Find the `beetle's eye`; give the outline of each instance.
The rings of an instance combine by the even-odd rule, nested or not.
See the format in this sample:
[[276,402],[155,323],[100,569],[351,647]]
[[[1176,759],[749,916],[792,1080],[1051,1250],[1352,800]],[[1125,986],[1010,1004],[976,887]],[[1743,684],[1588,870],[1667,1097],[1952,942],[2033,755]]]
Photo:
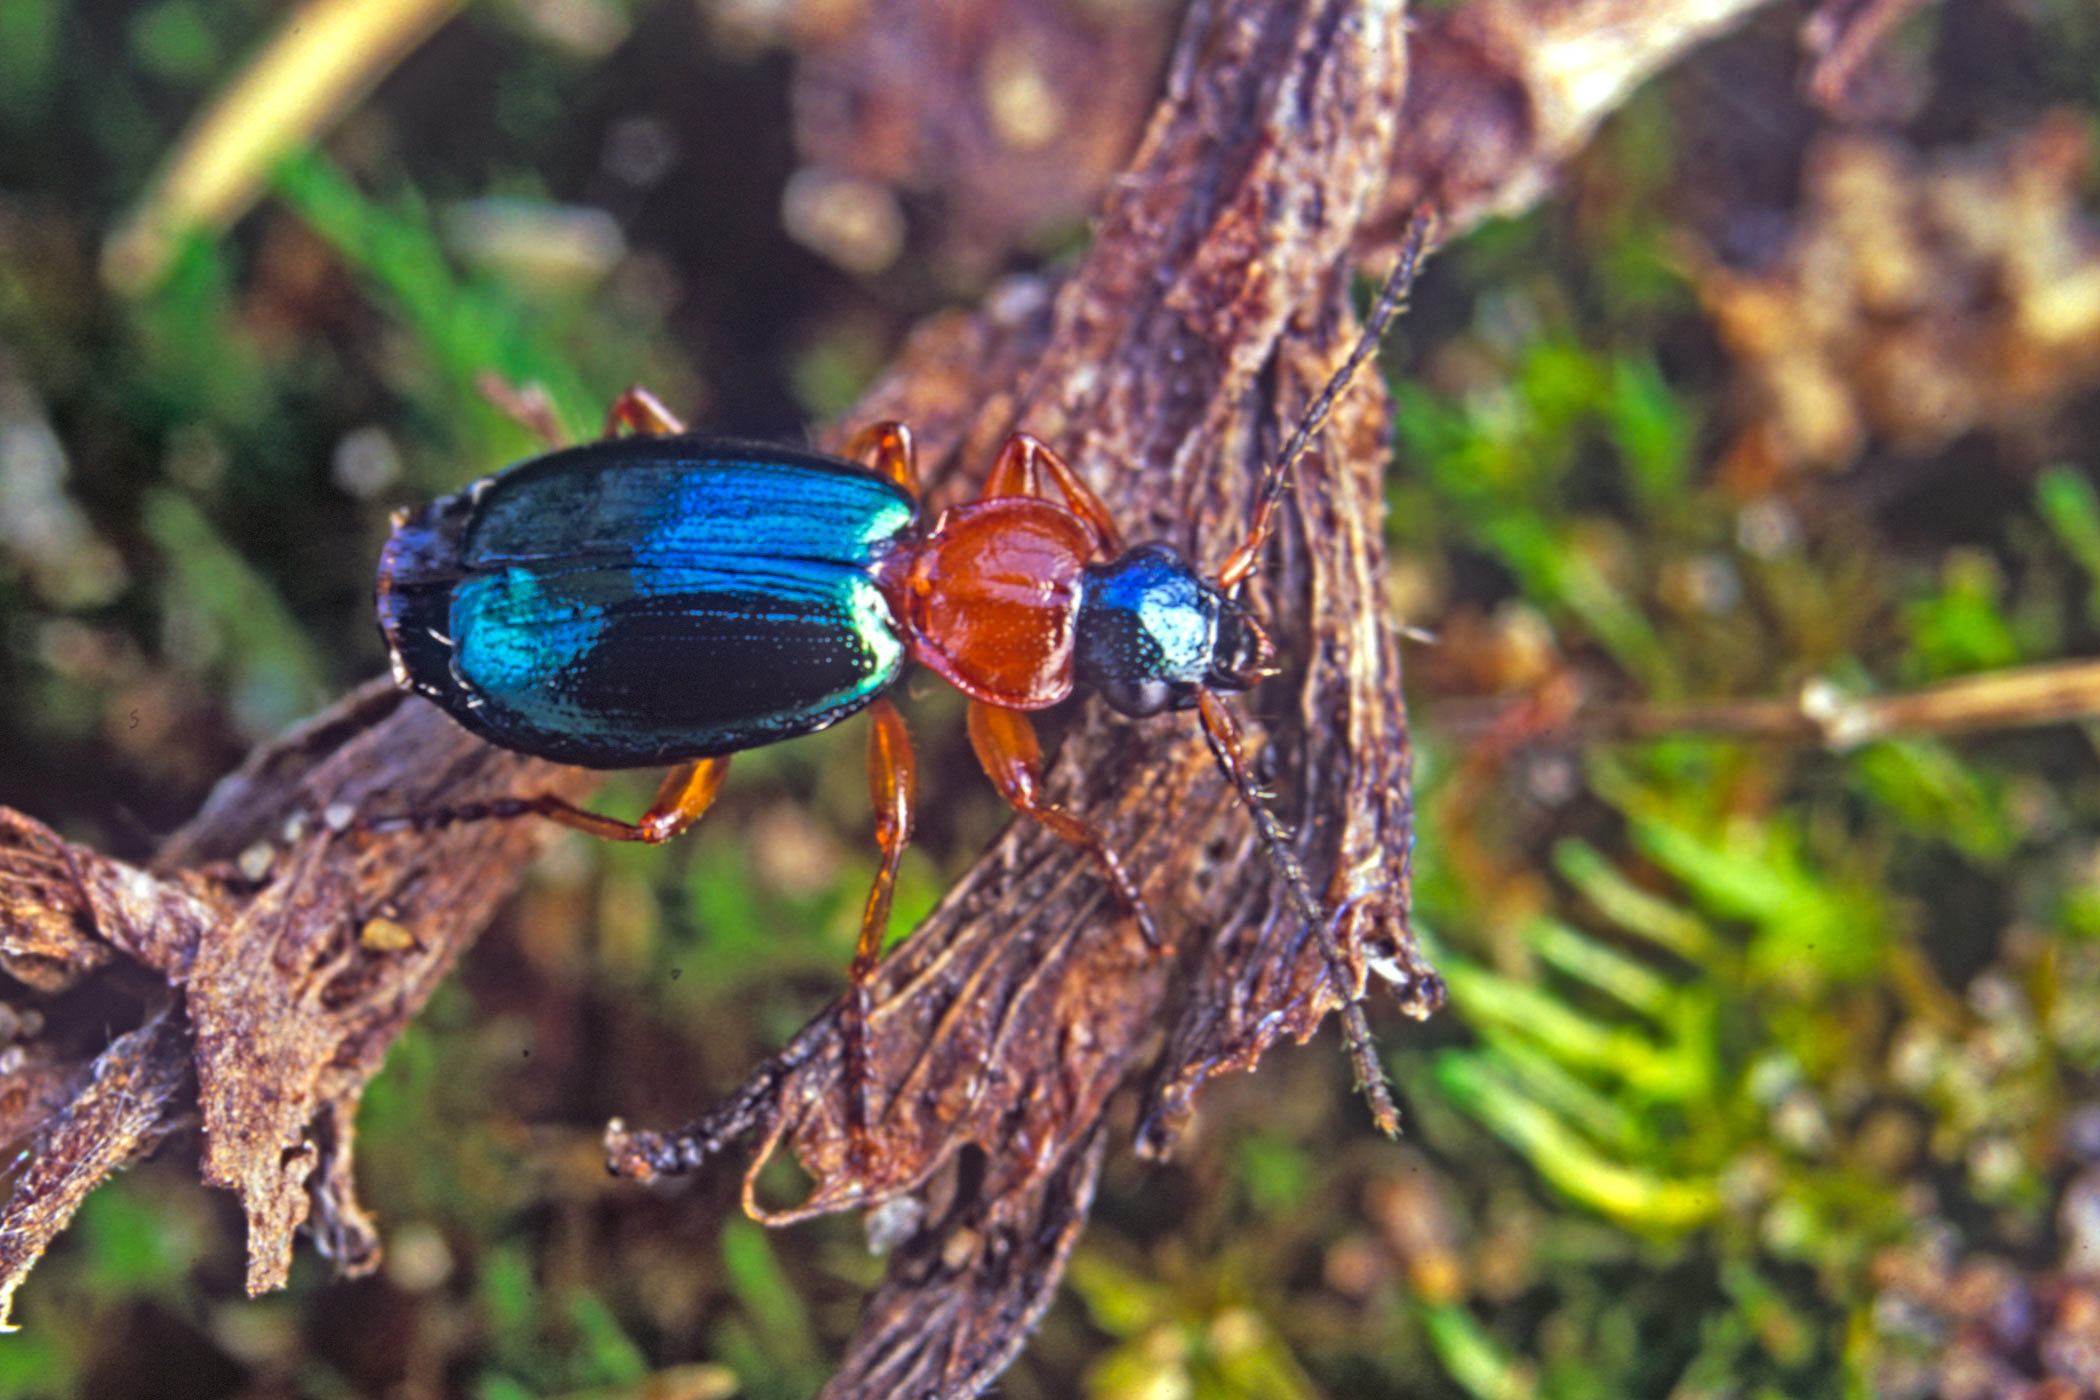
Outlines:
[[1120,713],[1133,718],[1141,718],[1159,714],[1168,707],[1172,697],[1172,687],[1165,681],[1153,679],[1136,680],[1107,680],[1099,684],[1099,692],[1105,703]]

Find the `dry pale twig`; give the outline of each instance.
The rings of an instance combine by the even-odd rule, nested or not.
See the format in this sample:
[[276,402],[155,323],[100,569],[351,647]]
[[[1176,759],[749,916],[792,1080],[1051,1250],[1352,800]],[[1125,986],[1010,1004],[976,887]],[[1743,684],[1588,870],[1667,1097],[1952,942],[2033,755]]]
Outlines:
[[1965,676],[1909,691],[1851,695],[1826,679],[1811,679],[1792,696],[1679,703],[1588,703],[1571,690],[1560,704],[1541,706],[1533,700],[1448,703],[1438,708],[1438,727],[1460,738],[1502,731],[1519,712],[1538,717],[1520,725],[1523,740],[1541,739],[1559,742],[1649,738],[1679,733],[1700,732],[1819,745],[1841,751],[1896,734],[1957,734],[2100,718],[2100,661],[2082,659]]

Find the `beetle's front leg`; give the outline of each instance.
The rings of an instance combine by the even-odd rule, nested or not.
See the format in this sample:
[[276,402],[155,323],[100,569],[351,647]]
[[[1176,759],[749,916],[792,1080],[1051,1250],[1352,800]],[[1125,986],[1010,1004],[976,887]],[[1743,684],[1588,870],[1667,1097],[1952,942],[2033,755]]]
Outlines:
[[1015,495],[1048,500],[1043,479],[1046,474],[1064,495],[1071,510],[1092,530],[1103,558],[1113,559],[1125,553],[1121,534],[1105,505],[1063,458],[1030,433],[1016,432],[1008,438],[987,477],[983,499]]
[[1134,919],[1143,938],[1155,950],[1165,949],[1162,939],[1127,870],[1101,833],[1089,822],[1044,800],[1041,794],[1041,754],[1034,727],[1024,714],[972,699],[968,713],[968,733],[983,770],[1008,802],[1062,839],[1091,856],[1125,908]]

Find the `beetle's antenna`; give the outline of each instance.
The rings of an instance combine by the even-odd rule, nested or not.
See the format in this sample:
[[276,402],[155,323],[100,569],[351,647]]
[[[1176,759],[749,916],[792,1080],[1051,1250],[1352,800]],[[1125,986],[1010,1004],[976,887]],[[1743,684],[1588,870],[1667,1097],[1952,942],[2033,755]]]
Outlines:
[[1197,696],[1205,737],[1221,770],[1229,777],[1249,812],[1298,917],[1315,931],[1338,1002],[1347,1049],[1358,1085],[1380,1130],[1390,1137],[1399,1136],[1399,1119],[1360,1000],[1350,985],[1332,923],[1312,888],[1279,820],[1267,806],[1243,759],[1240,727],[1228,705],[1207,689]]
[[1233,551],[1217,575],[1219,588],[1229,590],[1255,571],[1295,463],[1325,423],[1334,405],[1376,349],[1384,333],[1406,301],[1420,257],[1436,219],[1432,208],[1426,203],[1418,206],[1407,225],[1398,259],[1371,310],[1362,333],[1349,356],[1316,397],[1266,475],[1247,538]]
[[[1243,758],[1240,725],[1228,705],[1206,689],[1197,695],[1205,736],[1216,762],[1238,791],[1296,914],[1316,934],[1338,1005],[1355,1077],[1379,1128],[1389,1136],[1398,1136],[1399,1119],[1361,1004],[1350,982],[1333,924],[1297,858],[1283,824],[1268,807]],[[1216,584],[1228,591],[1255,572],[1295,465],[1372,353],[1403,305],[1434,222],[1433,209],[1423,203],[1410,219],[1396,264],[1375,301],[1356,346],[1314,400],[1266,474],[1247,536],[1220,567]]]

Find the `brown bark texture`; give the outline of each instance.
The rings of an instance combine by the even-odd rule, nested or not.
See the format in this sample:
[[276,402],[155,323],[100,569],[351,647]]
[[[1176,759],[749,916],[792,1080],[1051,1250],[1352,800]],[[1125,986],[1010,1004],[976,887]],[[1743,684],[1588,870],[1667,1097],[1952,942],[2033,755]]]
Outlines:
[[[1443,234],[1523,203],[1635,81],[1755,6],[1755,0],[1499,0],[1441,14],[1410,34],[1402,0],[1208,0],[1185,16],[1156,109],[1100,214],[1090,252],[1063,284],[1011,283],[981,310],[927,322],[851,418],[912,423],[933,508],[969,498],[1002,437],[1026,427],[1074,461],[1133,539],[1168,538],[1212,569],[1243,535],[1263,467],[1356,337],[1348,290],[1356,256],[1379,254],[1419,202],[1437,209]],[[746,1205],[771,1222],[877,1206],[894,1251],[828,1395],[969,1396],[998,1376],[1047,1304],[1084,1221],[1107,1144],[1110,1102],[1133,1090],[1141,1152],[1167,1152],[1208,1076],[1253,1065],[1279,1037],[1305,1040],[1336,1006],[1319,945],[1280,896],[1249,820],[1187,715],[1132,723],[1087,705],[1050,772],[1051,797],[1098,823],[1133,873],[1172,950],[1148,948],[1085,860],[1028,821],[1017,822],[883,966],[871,1028],[875,1152],[849,1163],[837,1008],[822,1014],[724,1104],[679,1133],[610,1130],[614,1169],[641,1177],[696,1169],[750,1139]],[[70,844],[28,817],[0,811],[0,961],[36,1002],[0,1064],[0,1127],[27,1149],[0,1221],[0,1307],[94,1184],[185,1126],[202,1130],[204,1178],[238,1192],[249,1222],[249,1290],[281,1286],[300,1226],[349,1274],[375,1266],[378,1234],[355,1198],[352,1130],[358,1100],[391,1043],[516,882],[549,833],[529,821],[375,833],[363,819],[545,790],[581,796],[592,777],[491,748],[381,680],[256,752],[143,870]],[[1380,607],[1387,398],[1367,373],[1306,455],[1251,599],[1289,664],[1243,705],[1251,755],[1336,921],[1350,987],[1385,986],[1408,1015],[1428,1016],[1442,995],[1408,930],[1409,755],[1395,642]],[[783,1145],[813,1182],[803,1201],[765,1204],[749,1183]]]

